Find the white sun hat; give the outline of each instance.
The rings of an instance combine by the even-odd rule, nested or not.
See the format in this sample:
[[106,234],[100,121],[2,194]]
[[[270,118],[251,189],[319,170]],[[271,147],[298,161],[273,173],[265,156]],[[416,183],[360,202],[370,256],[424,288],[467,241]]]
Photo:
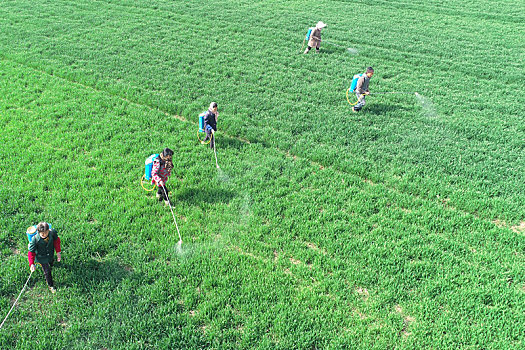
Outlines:
[[321,29],[327,26],[326,24],[321,21],[319,21],[316,26],[317,28]]

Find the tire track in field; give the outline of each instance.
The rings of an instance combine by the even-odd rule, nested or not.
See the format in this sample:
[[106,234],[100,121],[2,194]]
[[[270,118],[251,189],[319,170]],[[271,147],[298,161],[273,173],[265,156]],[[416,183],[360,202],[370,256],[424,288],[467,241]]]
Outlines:
[[[272,147],[288,158],[294,159],[303,159],[307,161],[312,165],[319,168],[321,171],[328,168],[339,174],[355,176],[361,179],[364,183],[368,183],[374,185],[381,185],[391,193],[407,195],[415,199],[418,199],[428,203],[432,203],[442,208],[446,211],[457,212],[474,217],[478,219],[486,221],[499,228],[503,226],[502,221],[495,221],[489,218],[483,217],[476,213],[472,212],[449,205],[441,200],[436,200],[400,190],[396,187],[390,186],[384,181],[372,183],[369,179],[361,175],[343,171],[332,165],[326,165],[298,155],[293,154],[289,150],[285,151],[277,147],[273,146]],[[112,93],[110,91],[99,89],[93,86],[84,84],[80,82],[57,75],[15,60],[0,53],[0,59],[6,60],[44,75],[67,82],[98,93],[102,95],[117,98],[130,104],[136,106],[159,112],[170,118],[174,118],[180,121],[189,123],[197,126],[197,124],[180,115],[171,113],[151,105],[134,101],[120,95]],[[251,144],[248,139],[221,131],[226,137],[240,141],[246,144]],[[167,95],[154,91],[148,91],[151,93],[165,97]],[[509,224],[505,224],[504,227],[514,232]],[[139,89],[134,85],[127,85],[134,89]],[[274,131],[279,131],[270,127]],[[264,146],[266,149],[271,147]]]

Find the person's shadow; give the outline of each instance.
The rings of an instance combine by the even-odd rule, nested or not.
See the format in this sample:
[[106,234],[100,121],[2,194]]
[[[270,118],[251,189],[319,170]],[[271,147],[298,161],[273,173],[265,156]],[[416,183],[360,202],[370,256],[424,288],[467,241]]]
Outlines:
[[399,104],[390,104],[384,103],[370,102],[367,99],[367,105],[361,110],[370,114],[375,114],[380,115],[384,114],[388,112],[399,112],[403,111],[404,112],[408,111],[408,108]]
[[219,139],[218,138],[217,144],[216,142],[217,147],[226,148],[230,148],[239,149],[239,150],[249,144],[247,143],[235,138],[229,137],[224,137]]
[[[75,258],[74,262],[68,259],[58,263],[55,261],[53,272],[57,272],[53,276],[59,289],[62,287],[72,287],[92,295],[96,289],[103,288],[115,289],[120,284],[122,280],[131,276],[134,274],[131,267],[127,265],[118,262],[118,258],[107,258],[96,254],[89,258],[81,257]],[[55,277],[58,273],[57,269],[62,269],[66,271],[60,271],[60,276]]]

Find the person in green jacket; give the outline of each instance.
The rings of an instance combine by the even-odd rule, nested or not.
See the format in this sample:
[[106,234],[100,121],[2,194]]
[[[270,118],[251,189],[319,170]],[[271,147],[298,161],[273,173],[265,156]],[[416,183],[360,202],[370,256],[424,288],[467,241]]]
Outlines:
[[[61,252],[60,239],[55,229],[50,230],[48,222],[40,222],[36,227],[37,234],[35,234],[32,238],[28,248],[28,259],[31,272],[35,272],[35,261],[41,265],[44,272],[45,278],[49,288],[52,293],[56,292],[53,281],[51,270],[54,260],[54,252],[57,251],[57,261],[61,262]],[[30,228],[34,230],[34,227]]]

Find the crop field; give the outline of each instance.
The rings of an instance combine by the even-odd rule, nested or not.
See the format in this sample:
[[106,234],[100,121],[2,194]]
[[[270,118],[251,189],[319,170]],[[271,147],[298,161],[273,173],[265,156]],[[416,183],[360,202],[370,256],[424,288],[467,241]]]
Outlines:
[[[0,349],[524,349],[525,339],[525,1],[378,0],[362,1],[128,0],[0,0],[0,317],[4,320],[29,276],[26,228],[44,220],[56,227],[62,242],[62,261],[52,268],[57,294],[49,293],[41,269],[37,269],[0,331]],[[146,157],[167,147],[175,150],[173,174],[168,182],[174,211],[183,241],[180,250],[171,211],[139,186]],[[354,74],[362,73],[369,65],[376,70],[370,82],[370,92],[408,92],[367,96],[365,108],[353,114],[344,94]],[[197,142],[198,117],[212,101],[218,101],[217,168],[213,151]],[[319,20],[329,24],[322,32],[321,53],[300,54],[305,32]]]

